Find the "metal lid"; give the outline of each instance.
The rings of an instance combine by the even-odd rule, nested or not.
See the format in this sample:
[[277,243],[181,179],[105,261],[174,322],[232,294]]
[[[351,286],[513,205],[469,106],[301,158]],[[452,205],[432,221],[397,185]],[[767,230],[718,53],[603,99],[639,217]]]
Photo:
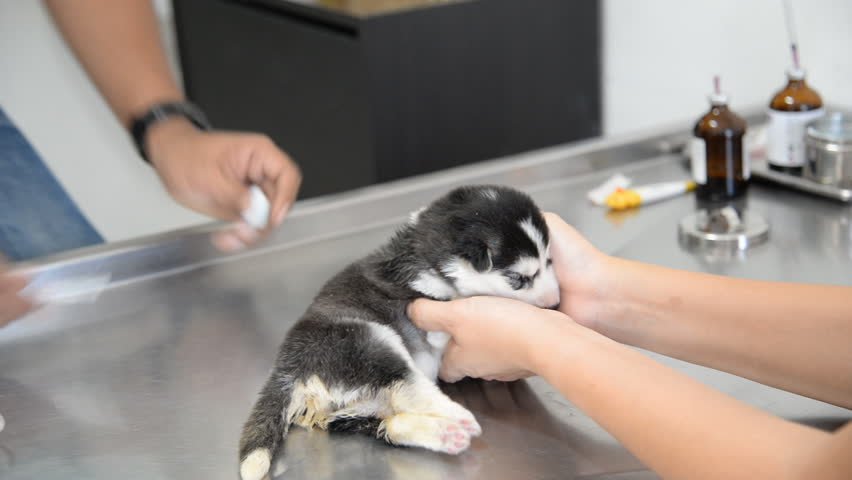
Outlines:
[[691,249],[702,250],[744,251],[751,247],[764,243],[769,238],[769,224],[763,217],[753,212],[743,212],[742,214],[732,207],[728,206],[720,209],[705,209],[697,211],[687,216],[680,221],[678,235],[682,244]]
[[810,123],[806,129],[806,133],[808,137],[826,142],[852,145],[852,114],[837,111],[829,113]]

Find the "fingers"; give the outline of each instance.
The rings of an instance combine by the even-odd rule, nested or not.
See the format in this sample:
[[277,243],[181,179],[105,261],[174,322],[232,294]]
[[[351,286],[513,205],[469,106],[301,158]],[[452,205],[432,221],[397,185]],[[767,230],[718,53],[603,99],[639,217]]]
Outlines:
[[507,368],[489,356],[482,357],[469,349],[467,351],[453,340],[449,341],[443,355],[441,367],[439,371],[439,377],[443,382],[454,383],[467,377],[508,382],[536,375],[529,370],[518,368]]
[[234,221],[242,218],[242,213],[250,207],[251,197],[249,190],[245,185],[222,182],[224,183],[216,190],[223,193],[215,199],[217,200],[211,207],[212,211],[211,216],[229,221]]
[[267,137],[253,134],[223,134],[229,142],[241,144],[239,148],[229,149],[231,156],[225,164],[225,174],[222,179],[228,184],[219,187],[221,202],[210,206],[210,213],[217,217],[228,220],[238,219],[251,203],[250,185],[258,185],[270,203],[269,211],[265,228],[256,229],[242,221],[223,231],[215,233],[211,238],[212,242],[220,251],[231,252],[242,249],[264,238],[279,226],[295,201],[301,182],[301,174],[294,162]]
[[246,247],[246,244],[241,241],[230,231],[218,232],[212,235],[211,241],[216,248],[221,252],[230,253],[238,251]]
[[439,374],[439,378],[443,381],[449,383],[454,383],[461,380],[467,376],[460,367],[462,351],[456,342],[450,339],[450,341],[445,349]]
[[[255,243],[269,235],[272,231],[273,227],[269,225],[259,230],[249,224],[244,220],[234,223],[224,229],[213,234],[211,240],[215,247],[221,251],[226,252],[233,252],[244,248]],[[249,209],[249,200],[242,203],[246,205],[243,210]],[[246,189],[246,198],[251,197]]]
[[595,265],[600,258],[601,253],[572,226],[553,213],[545,213],[544,217],[550,231],[550,242],[555,271],[561,288],[565,287],[566,275]]
[[301,182],[301,173],[297,166],[288,158],[285,158],[287,163],[277,178],[272,181],[266,183],[272,183],[266,188],[274,188],[274,193],[269,197],[272,198],[270,212],[270,224],[274,226],[280,225],[294,202],[296,198]]
[[534,373],[526,370],[519,370],[511,372],[502,374],[494,376],[492,379],[493,380],[504,382],[511,382],[522,379],[531,377],[535,375]]
[[249,204],[249,196],[248,189],[244,184],[234,182],[220,176],[206,176],[200,181],[207,182],[203,190],[193,190],[187,189],[170,191],[170,193],[181,205],[211,217],[227,221],[233,221],[241,218],[241,213]]
[[[12,292],[17,293],[27,286],[28,282],[26,278],[11,274],[4,274],[5,269],[0,263],[0,294],[4,294]],[[0,262],[2,262],[1,258]]]
[[542,214],[549,228],[557,222],[562,221],[561,217],[556,214],[552,212],[542,212]]
[[576,233],[573,227],[563,220],[561,217],[554,213],[550,212],[544,212],[543,215],[549,230],[559,232],[554,236],[561,238],[568,234]]
[[10,322],[22,316],[28,312],[33,308],[32,304],[26,300],[15,294],[13,295],[6,295],[0,296],[0,327],[4,326]]
[[302,179],[300,170],[291,158],[266,137],[260,137],[252,158],[248,174],[251,182],[259,186],[270,201],[270,209],[268,222],[271,227],[276,227],[280,225],[296,198]]
[[443,381],[447,383],[455,383],[465,378],[465,376],[445,363],[446,364],[442,364],[441,370],[439,374],[439,378]]
[[423,330],[430,331],[437,331],[451,333],[452,322],[454,317],[450,311],[452,309],[450,302],[443,302],[425,299],[418,299],[408,305],[408,316],[417,327]]
[[240,250],[257,241],[261,238],[261,233],[256,230],[244,222],[239,222],[231,227],[219,232],[214,233],[211,240],[215,247],[221,251],[229,253]]
[[19,296],[19,292],[25,288],[27,284],[27,280],[19,277],[0,273],[0,327],[5,325],[23,315],[33,308],[32,303]]

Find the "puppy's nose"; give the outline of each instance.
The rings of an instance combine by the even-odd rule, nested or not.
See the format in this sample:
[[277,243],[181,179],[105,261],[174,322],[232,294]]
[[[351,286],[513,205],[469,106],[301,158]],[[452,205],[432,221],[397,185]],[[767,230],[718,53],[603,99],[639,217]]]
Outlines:
[[557,302],[557,303],[546,308],[549,309],[554,310],[558,310],[559,306],[560,306],[561,302]]
[[560,294],[558,290],[554,290],[544,295],[539,296],[535,303],[538,307],[542,308],[555,309],[561,302]]

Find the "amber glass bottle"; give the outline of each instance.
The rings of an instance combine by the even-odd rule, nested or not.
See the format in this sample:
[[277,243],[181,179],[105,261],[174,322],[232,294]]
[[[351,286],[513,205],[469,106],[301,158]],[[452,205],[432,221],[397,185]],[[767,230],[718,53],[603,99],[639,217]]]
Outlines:
[[822,99],[818,93],[806,84],[804,71],[800,69],[793,69],[788,71],[788,82],[786,86],[775,94],[771,100],[769,109],[768,156],[769,165],[771,169],[795,175],[801,175],[805,161],[805,131],[806,125],[824,114]]
[[727,97],[719,92],[717,81],[716,92],[710,96],[711,110],[696,123],[693,132],[694,136],[690,146],[693,176],[697,184],[696,195],[699,201],[722,202],[739,198],[746,193],[750,175],[750,168],[743,140],[747,126],[745,121],[729,109]]

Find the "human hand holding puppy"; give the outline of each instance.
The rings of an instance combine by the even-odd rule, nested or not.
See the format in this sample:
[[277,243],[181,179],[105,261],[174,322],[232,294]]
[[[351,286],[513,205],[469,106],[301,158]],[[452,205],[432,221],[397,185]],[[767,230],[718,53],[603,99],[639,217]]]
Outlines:
[[[551,339],[595,331],[618,342],[748,378],[772,386],[844,406],[852,405],[852,382],[838,383],[836,378],[851,378],[849,356],[842,357],[852,336],[852,326],[847,313],[852,310],[850,287],[755,281],[671,269],[609,256],[598,250],[555,214],[544,214],[548,226],[553,267],[560,289],[559,313],[500,298],[478,298],[440,303],[417,299],[409,308],[413,322],[422,328],[446,331],[454,338],[447,348],[441,372],[443,380],[454,381],[466,376],[506,380],[518,379],[532,372],[540,374],[537,356],[554,357],[548,350],[563,346]],[[571,324],[570,333],[554,331],[556,317],[565,325]]]
[[489,380],[511,381],[534,375],[536,360],[536,345],[549,336],[558,335],[561,322],[570,322],[570,318],[558,311],[542,309],[520,301],[498,297],[487,297],[479,296],[448,302],[418,300],[409,305],[409,316],[419,328],[429,331],[440,331],[450,334],[452,338],[444,353],[439,376],[444,381],[455,382],[467,376]]
[[[537,374],[627,447],[640,460],[664,478],[849,478],[852,468],[847,452],[852,445],[852,422],[832,434],[775,417],[717,391],[618,342],[636,346],[852,409],[852,382],[839,380],[852,378],[848,345],[852,338],[852,293],[849,287],[754,281],[675,270],[603,255],[555,215],[546,215],[554,270],[560,284],[560,311],[542,309],[507,298],[479,297],[443,302],[419,299],[409,305],[409,316],[420,329],[445,331],[453,337],[445,351],[439,377],[452,383],[466,376],[507,381]],[[726,462],[708,461],[708,457],[734,459]],[[777,451],[794,452],[779,458]],[[649,436],[649,424],[658,433]]]
[[572,317],[576,315],[591,319],[598,315],[596,301],[606,284],[606,255],[596,249],[573,228],[555,214],[545,212],[544,216],[550,232],[550,246],[554,269],[559,282],[561,303],[558,311],[542,309],[520,301],[496,297],[475,297],[447,302],[420,299],[409,305],[409,316],[420,329],[449,333],[452,338],[445,351],[439,376],[443,381],[454,382],[467,376],[490,380],[511,381],[537,374],[538,354],[548,355],[540,348],[548,338],[558,337],[565,324],[574,324]]

